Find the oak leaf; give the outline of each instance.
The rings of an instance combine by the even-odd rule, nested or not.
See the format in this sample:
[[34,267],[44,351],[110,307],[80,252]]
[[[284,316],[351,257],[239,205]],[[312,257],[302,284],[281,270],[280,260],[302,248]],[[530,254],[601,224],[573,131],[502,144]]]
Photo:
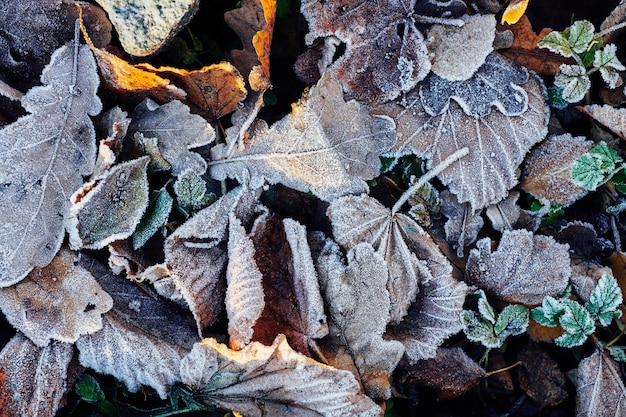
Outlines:
[[614,416],[626,414],[626,388],[623,383],[621,371],[614,359],[605,350],[596,350],[591,356],[581,361],[578,366],[576,384],[577,388],[576,411],[577,416],[593,417]]

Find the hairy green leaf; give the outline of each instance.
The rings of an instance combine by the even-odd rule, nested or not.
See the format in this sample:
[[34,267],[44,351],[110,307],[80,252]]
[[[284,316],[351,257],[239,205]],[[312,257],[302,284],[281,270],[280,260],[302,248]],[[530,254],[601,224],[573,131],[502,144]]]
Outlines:
[[598,68],[603,79],[610,88],[616,88],[619,78],[617,71],[622,71],[626,70],[626,67],[620,62],[616,56],[616,46],[613,44],[608,44],[602,49],[595,52],[593,62],[593,67]]
[[566,37],[568,43],[573,51],[580,54],[586,51],[594,36],[595,29],[593,24],[587,20],[575,21],[570,27],[569,27],[563,31],[563,35]]
[[553,52],[561,55],[565,57],[570,57],[574,55],[574,51],[572,50],[571,46],[568,41],[561,33],[556,31],[552,31],[546,36],[537,43],[537,47],[548,49]]
[[559,325],[559,318],[565,311],[565,310],[560,301],[550,296],[547,296],[543,299],[541,307],[534,308],[530,313],[531,318],[538,323],[544,326],[553,327]]
[[207,194],[206,183],[198,174],[191,170],[186,170],[178,176],[173,187],[179,208],[181,209],[189,216],[207,206],[216,198],[213,194]]
[[481,319],[472,311],[464,310],[461,314],[461,319],[464,326],[463,330],[468,340],[481,343],[484,346],[488,348],[498,348],[502,346],[502,342],[494,333],[493,324]]
[[585,306],[592,318],[598,320],[602,326],[608,326],[614,317],[620,318],[622,312],[618,309],[623,300],[622,293],[615,278],[605,273],[598,282]]
[[626,347],[622,346],[611,346],[607,348],[612,357],[617,361],[624,362],[626,362]]
[[562,98],[570,103],[574,103],[582,100],[589,89],[591,85],[590,80],[585,68],[580,65],[572,65],[562,64],[559,71],[555,77],[554,84],[559,87],[563,87]]
[[173,203],[173,199],[169,194],[165,188],[151,192],[149,201],[149,205],[147,210],[140,222],[137,226],[132,236],[133,246],[135,250],[141,247],[167,222]]
[[559,323],[566,332],[561,336],[554,340],[558,346],[567,347],[572,347],[582,345],[589,335],[595,331],[594,321],[588,311],[580,304],[572,300],[567,299],[562,302],[565,310],[559,319]]
[[494,326],[494,330],[499,340],[503,343],[508,336],[518,335],[526,331],[528,324],[529,316],[529,312],[528,308],[522,305],[507,305],[500,313]]
[[619,169],[623,167],[623,161],[619,156],[615,150],[610,147],[604,142],[601,142],[588,152],[580,156],[574,163],[572,170],[572,178],[575,183],[589,190],[594,190],[609,180],[614,173]]

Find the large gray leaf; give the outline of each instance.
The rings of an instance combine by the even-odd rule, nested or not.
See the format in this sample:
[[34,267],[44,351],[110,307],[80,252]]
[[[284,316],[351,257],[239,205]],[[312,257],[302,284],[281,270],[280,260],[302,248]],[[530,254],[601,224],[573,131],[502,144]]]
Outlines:
[[621,416],[626,415],[626,391],[619,366],[609,354],[605,351],[596,350],[594,354],[579,363],[576,382],[577,388],[576,417],[598,417]]
[[49,263],[61,246],[64,232],[63,221],[69,210],[69,196],[83,183],[82,176],[90,174],[94,166],[96,146],[94,128],[88,115],[95,115],[101,111],[101,103],[95,95],[99,81],[93,57],[88,46],[81,46],[75,61],[74,47],[70,44],[57,49],[41,76],[44,86],[31,89],[22,100],[23,107],[31,113],[0,130],[0,215],[3,225],[0,235],[0,286],[6,286],[18,282],[34,267],[43,267]]

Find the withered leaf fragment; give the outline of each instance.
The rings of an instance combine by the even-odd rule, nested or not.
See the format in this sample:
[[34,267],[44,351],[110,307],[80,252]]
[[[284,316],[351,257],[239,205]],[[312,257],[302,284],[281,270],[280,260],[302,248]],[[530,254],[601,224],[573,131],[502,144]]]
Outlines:
[[200,343],[196,343],[191,351],[182,361],[180,371],[183,383],[193,388],[196,400],[208,405],[237,411],[248,417],[295,415],[299,417],[313,417],[339,415],[365,417],[383,416],[383,412],[374,402],[360,392],[360,388],[354,377],[350,372],[333,368],[314,361],[290,348],[283,336],[278,336],[271,346],[265,346],[255,341],[240,351],[234,351],[212,339],[205,339]]
[[404,353],[404,348],[401,343],[394,341],[385,341],[382,337],[389,320],[390,300],[386,288],[388,273],[386,262],[368,243],[361,243],[350,250],[347,255],[347,265],[345,264],[339,246],[331,240],[327,240],[316,262],[321,287],[328,311],[329,319],[329,336],[322,341],[322,349],[330,364],[338,368],[349,370],[361,381],[368,396],[374,399],[388,399],[391,395],[390,376]]
[[62,403],[71,383],[68,379],[68,367],[74,354],[74,346],[71,344],[54,341],[44,347],[38,347],[27,338],[18,333],[4,347],[0,353],[0,415],[4,417],[23,416],[23,417],[50,416],[55,415]]
[[77,254],[63,247],[50,264],[43,268],[36,268],[22,281],[10,287],[0,289],[0,307],[9,322],[24,334],[39,347],[45,347],[53,340],[71,343],[75,342],[80,335],[94,333],[102,328],[102,315],[112,308],[113,300],[100,286],[92,275],[77,263],[79,258]]
[[623,382],[622,374],[618,365],[607,351],[596,350],[594,354],[578,363],[577,381],[576,416],[594,417],[626,415],[626,389]]
[[495,295],[504,301],[532,306],[540,304],[545,296],[559,297],[563,293],[571,275],[571,271],[568,246],[557,243],[552,237],[537,235],[525,230],[505,231],[496,251],[492,252],[490,238],[480,239],[476,244],[476,249],[471,249],[466,268],[466,280],[470,283]]
[[566,388],[565,374],[558,368],[558,363],[549,356],[537,343],[529,342],[516,357],[522,362],[523,369],[520,373],[520,384],[522,389],[542,407],[554,406],[562,402],[568,395]]
[[22,99],[22,105],[30,114],[21,118],[0,130],[0,217],[3,223],[3,231],[0,235],[0,286],[11,285],[19,281],[34,267],[44,267],[51,261],[61,245],[64,233],[63,219],[68,215],[70,206],[69,197],[83,182],[82,176],[90,174],[94,167],[96,149],[94,129],[89,116],[99,114],[102,105],[96,94],[98,83],[95,62],[87,46],[80,46],[75,58],[72,43],[58,49],[53,55],[41,78],[43,86],[32,88]]
[[480,231],[484,225],[484,221],[480,215],[480,212],[476,212],[470,208],[469,203],[459,203],[456,196],[446,189],[441,195],[442,206],[441,207],[441,214],[448,218],[444,226],[446,241],[456,249],[456,253],[459,258],[463,257],[465,247],[475,242]]
[[581,106],[577,108],[597,121],[609,129],[623,140],[626,140],[626,109],[612,107],[608,105],[602,105],[592,104],[594,105]]
[[380,164],[379,156],[387,151],[395,142],[395,125],[387,116],[371,116],[368,107],[353,101],[345,102],[341,88],[336,80],[326,74],[299,103],[292,105],[292,113],[277,122],[270,128],[262,121],[250,132],[250,136],[243,149],[232,149],[232,155],[225,144],[216,145],[211,151],[210,174],[214,179],[222,180],[227,177],[236,178],[242,183],[248,180],[250,188],[259,188],[266,181],[273,184],[279,183],[303,192],[311,191],[322,200],[329,201],[341,195],[364,192],[369,188],[364,180],[374,178],[379,174]]

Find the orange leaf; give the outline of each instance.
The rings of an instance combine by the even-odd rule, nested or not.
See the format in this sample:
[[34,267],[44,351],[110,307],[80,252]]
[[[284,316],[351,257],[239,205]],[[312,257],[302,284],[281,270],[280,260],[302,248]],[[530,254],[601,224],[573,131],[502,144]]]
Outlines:
[[513,24],[517,23],[524,14],[528,5],[529,0],[512,0],[506,8],[502,17],[501,23]]
[[266,27],[255,34],[252,40],[253,45],[263,69],[269,79],[270,73],[270,51],[271,47],[273,30],[275,21],[276,10],[277,4],[276,0],[260,0],[266,22]]

